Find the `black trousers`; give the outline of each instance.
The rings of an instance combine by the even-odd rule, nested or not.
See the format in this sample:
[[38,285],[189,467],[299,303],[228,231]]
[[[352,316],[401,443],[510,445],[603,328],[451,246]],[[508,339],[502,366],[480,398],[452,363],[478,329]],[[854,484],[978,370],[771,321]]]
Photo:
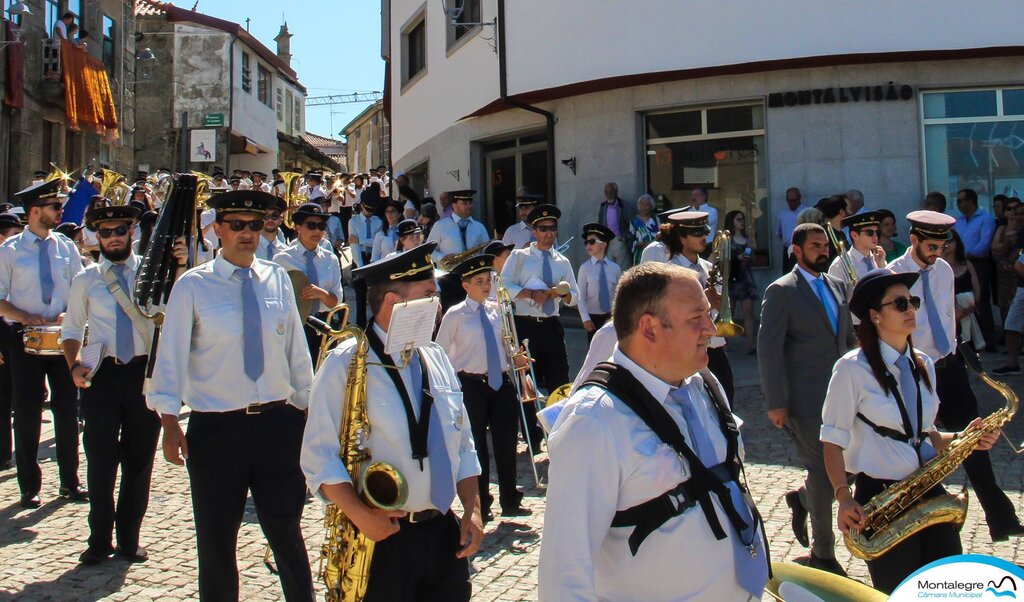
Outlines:
[[[563,385],[572,382],[569,376],[564,328],[557,317],[544,318],[539,320],[530,317],[514,316],[519,341],[528,341],[528,348],[534,360],[534,372],[537,379],[537,386],[550,392]],[[530,439],[536,451],[544,435],[536,420],[536,404],[528,403],[523,405]]]
[[[978,401],[971,387],[966,366],[958,355],[951,354],[936,364],[936,391],[940,400],[938,420],[946,430],[955,431],[963,429],[975,418],[979,417]],[[974,451],[962,465],[982,507],[991,533],[996,533],[1017,525],[1019,521],[1013,503],[1002,490],[996,481],[988,451]]]
[[587,333],[588,344],[591,342],[598,329],[599,329],[605,325],[611,317],[611,314],[590,314],[590,318],[594,325],[594,330]]
[[719,348],[708,348],[708,368],[716,377],[720,382],[727,397],[731,403],[734,399],[734,378],[730,363],[724,346]]
[[42,475],[38,460],[38,450],[41,433],[41,412],[45,392],[44,379],[48,381],[50,389],[50,407],[54,426],[60,486],[70,488],[79,487],[78,468],[79,463],[78,397],[65,358],[61,356],[46,356],[25,354],[21,326],[15,326],[11,332],[10,356],[13,392],[15,454],[19,487],[22,495],[34,495],[40,492]]
[[488,427],[493,442],[499,489],[499,502],[502,508],[517,508],[522,497],[517,488],[517,474],[516,455],[519,415],[518,400],[510,377],[506,373],[501,387],[496,391],[487,384],[486,378],[459,372],[463,395],[463,400],[467,410],[482,472],[478,479],[482,512],[486,514],[494,501],[489,492],[490,466],[491,455],[487,439]]
[[[105,359],[92,379],[92,386],[81,391],[82,412],[85,422],[83,441],[87,461],[87,479],[90,501],[88,545],[90,549],[106,553],[112,549],[113,531],[116,523],[118,547],[131,554],[138,548],[140,527],[148,506],[150,485],[160,424],[157,414],[147,408],[142,392],[146,369],[146,356],[139,356],[127,364],[117,364],[112,357]],[[115,507],[114,490],[118,467],[121,471],[120,489]]]
[[[304,324],[303,328],[312,361],[315,369],[321,345],[322,339],[322,334],[308,324]],[[313,315],[323,321],[327,317],[327,312],[325,311]]]
[[987,349],[994,349],[998,341],[995,332],[995,327],[992,309],[992,285],[995,269],[991,256],[979,258],[968,258],[969,263],[973,266],[977,274],[980,290],[975,291],[977,299],[976,307],[974,312],[987,345]]
[[298,462],[305,416],[292,406],[285,405],[259,414],[247,415],[243,412],[215,413],[192,412],[186,437],[189,451],[187,466],[190,479],[197,541],[200,599],[213,601],[238,600],[239,590],[236,556],[238,531],[243,517],[247,494],[251,492],[260,525],[273,552],[286,601],[313,600],[313,584],[300,522],[307,487]]
[[365,602],[469,602],[472,590],[468,559],[459,559],[454,556],[460,548],[460,529],[458,519],[450,513],[425,522],[412,524],[401,520],[398,532],[384,540],[376,543],[372,560]]
[[11,327],[5,320],[0,320],[0,353],[4,357],[3,363],[0,367],[0,465],[7,463],[13,459],[12,413],[13,403],[13,398],[10,363],[11,353],[10,341],[11,337]]
[[[943,523],[926,528],[909,537],[889,550],[880,557],[866,562],[874,588],[888,594],[892,592],[905,578],[918,569],[934,561],[963,553],[958,529],[950,523]],[[858,474],[856,478],[854,496],[857,503],[864,504],[894,482],[875,479],[864,474]],[[946,494],[941,486],[937,486],[924,495],[928,498]]]

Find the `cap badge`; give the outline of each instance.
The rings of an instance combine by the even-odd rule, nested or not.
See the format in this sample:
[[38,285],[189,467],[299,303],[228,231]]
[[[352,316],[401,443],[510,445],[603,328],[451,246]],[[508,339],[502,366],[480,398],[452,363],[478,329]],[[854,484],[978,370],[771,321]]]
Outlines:
[[253,205],[253,201],[251,199],[247,199],[243,202],[246,207],[250,207]]

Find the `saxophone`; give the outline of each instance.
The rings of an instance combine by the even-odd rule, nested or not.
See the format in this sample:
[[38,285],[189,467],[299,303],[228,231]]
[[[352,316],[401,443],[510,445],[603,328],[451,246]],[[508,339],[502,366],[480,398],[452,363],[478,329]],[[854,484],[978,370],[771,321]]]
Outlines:
[[437,261],[438,267],[445,271],[450,271],[460,263],[479,253],[491,242],[487,241],[463,251],[450,254],[443,257]]
[[[370,452],[365,446],[370,430],[367,411],[366,372],[369,344],[365,334],[357,326],[344,327],[345,334],[337,337],[355,338],[356,348],[349,365],[345,393],[345,407],[342,415],[339,436],[341,447],[339,454],[361,497],[368,505],[384,509],[397,510],[404,505],[408,497],[408,487],[404,478],[393,465],[382,462],[372,462]],[[321,555],[318,576],[326,586],[326,599],[330,602],[360,602],[365,596],[375,543],[360,532],[353,522],[334,504],[328,504],[324,521],[325,540],[321,547]]]
[[1013,418],[1019,406],[1019,397],[1010,387],[991,378],[982,370],[976,353],[960,347],[960,355],[985,382],[1005,398],[1005,406],[984,418],[979,428],[967,430],[951,442],[945,450],[906,478],[870,499],[863,508],[866,518],[865,526],[859,531],[850,530],[844,537],[845,543],[851,554],[864,560],[873,560],[916,532],[939,523],[952,523],[961,528],[966,517],[968,499],[966,488],[959,494],[947,494],[923,500],[919,498],[950,474],[975,450],[982,436],[989,431],[999,428]]

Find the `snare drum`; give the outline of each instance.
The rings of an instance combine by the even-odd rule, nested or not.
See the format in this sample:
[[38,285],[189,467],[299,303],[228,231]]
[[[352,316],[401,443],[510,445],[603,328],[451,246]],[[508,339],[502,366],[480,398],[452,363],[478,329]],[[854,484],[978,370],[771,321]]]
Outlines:
[[59,356],[63,354],[61,343],[61,325],[46,325],[44,326],[25,326],[23,330],[23,335],[24,349],[26,353],[34,355]]

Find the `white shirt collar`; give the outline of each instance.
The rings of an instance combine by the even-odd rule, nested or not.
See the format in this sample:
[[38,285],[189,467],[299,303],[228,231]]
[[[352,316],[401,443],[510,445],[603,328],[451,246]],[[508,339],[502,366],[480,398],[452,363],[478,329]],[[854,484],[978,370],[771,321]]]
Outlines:
[[[224,258],[223,254],[218,254],[213,263],[213,269],[214,273],[223,278],[228,279],[232,277],[236,269],[243,269]],[[262,261],[254,257],[250,267],[254,276],[258,280],[262,280],[268,276],[273,264]]]
[[48,231],[47,236],[43,238],[39,237],[26,226],[21,234],[28,240],[26,241],[34,244],[35,240],[48,240],[55,239],[56,235],[55,235],[53,230]]
[[[612,356],[614,363],[628,370],[647,390],[655,399],[664,404],[669,395],[675,388],[638,365],[621,351],[618,344],[616,344]],[[689,382],[688,378],[681,386],[686,386]]]
[[910,346],[908,345],[906,350],[902,353],[901,353],[883,341],[879,341],[879,345],[882,358],[887,365],[899,368],[897,363],[902,356],[909,357],[912,363],[915,359],[910,356]]
[[822,275],[820,274],[816,277],[806,270],[801,266],[797,263],[797,268],[799,271],[808,282],[809,283],[819,279],[822,279]]
[[[123,263],[132,271],[136,271],[141,261],[140,257],[136,253],[131,253]],[[115,264],[101,254],[99,263],[98,264],[101,272],[105,272],[111,269]]]

